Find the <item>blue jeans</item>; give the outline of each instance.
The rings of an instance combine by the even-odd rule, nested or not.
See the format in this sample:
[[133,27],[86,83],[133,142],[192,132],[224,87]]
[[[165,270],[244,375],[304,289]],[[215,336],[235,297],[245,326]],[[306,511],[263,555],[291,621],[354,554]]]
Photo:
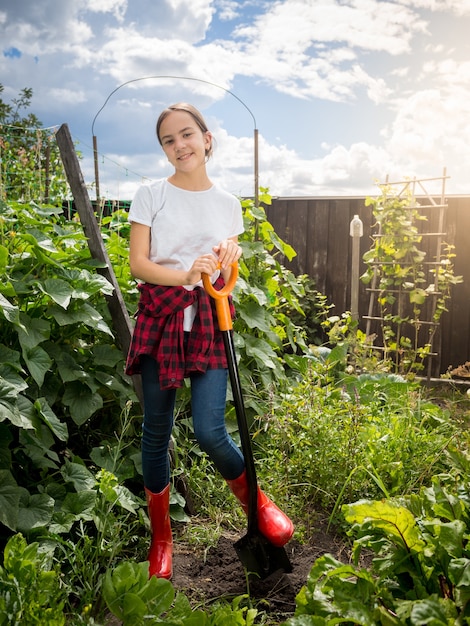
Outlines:
[[[228,480],[238,478],[244,470],[245,465],[243,455],[226,430],[225,416],[227,381],[227,369],[211,369],[203,374],[194,374],[190,376],[191,390],[191,403],[194,433],[201,449],[208,454],[223,477]],[[142,431],[142,463],[144,483],[145,487],[154,493],[160,493],[170,481],[170,471],[168,449],[174,421],[174,413],[176,394],[176,389],[161,390],[158,379],[158,365],[154,359],[144,355],[141,359],[141,368],[144,402],[144,419]]]

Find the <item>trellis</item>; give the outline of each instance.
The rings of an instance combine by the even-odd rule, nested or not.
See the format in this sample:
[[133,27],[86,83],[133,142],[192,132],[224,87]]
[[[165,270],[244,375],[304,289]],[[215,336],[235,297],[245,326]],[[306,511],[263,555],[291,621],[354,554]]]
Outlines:
[[[439,299],[444,294],[440,291],[439,278],[439,269],[444,257],[446,213],[448,206],[445,196],[445,185],[448,177],[444,168],[442,177],[426,178],[380,183],[379,186],[385,194],[395,199],[410,199],[407,207],[410,211],[416,210],[427,220],[422,223],[427,227],[419,229],[424,259],[421,264],[423,271],[423,284],[427,284],[426,293],[426,304],[421,310],[420,318],[410,318],[406,315],[410,308],[409,290],[401,285],[389,290],[395,300],[392,312],[385,318],[379,299],[385,290],[379,285],[384,265],[395,261],[384,262],[377,260],[369,262],[373,269],[373,275],[371,283],[367,290],[369,294],[368,314],[362,317],[366,322],[366,335],[372,342],[380,335],[372,331],[389,323],[395,323],[395,360],[398,365],[400,358],[400,347],[401,339],[413,333],[415,350],[426,348],[427,379],[431,379],[432,367],[432,360],[440,355],[440,336],[438,332],[440,324],[436,311]],[[429,183],[440,182],[440,193],[434,194],[428,190]],[[373,345],[374,350],[385,352],[389,351],[382,333],[383,345]],[[382,223],[378,223],[378,232],[372,236],[376,239],[383,237]],[[400,265],[407,265],[406,259]],[[434,250],[434,255],[429,254]]]

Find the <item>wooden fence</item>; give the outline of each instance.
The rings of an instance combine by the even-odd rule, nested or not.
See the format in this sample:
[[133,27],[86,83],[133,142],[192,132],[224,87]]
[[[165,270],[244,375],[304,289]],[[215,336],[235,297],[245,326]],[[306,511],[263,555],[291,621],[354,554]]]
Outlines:
[[[351,269],[352,239],[350,235],[350,223],[356,213],[363,222],[364,234],[360,242],[360,275],[367,269],[361,257],[371,246],[374,220],[371,207],[365,207],[365,197],[325,197],[273,198],[271,206],[266,207],[267,216],[279,236],[294,247],[298,255],[290,262],[284,261],[285,266],[297,274],[307,274],[313,279],[317,290],[327,296],[329,303],[334,305],[333,314],[340,314],[351,309]],[[463,283],[453,286],[451,299],[448,303],[448,312],[443,314],[436,342],[438,356],[433,359],[432,376],[436,377],[470,361],[470,196],[447,196],[446,222],[444,230],[447,234],[444,241],[455,246],[455,274],[463,277]],[[366,331],[366,321],[362,318],[368,314],[369,295],[364,284],[360,283],[359,292],[359,328]]]

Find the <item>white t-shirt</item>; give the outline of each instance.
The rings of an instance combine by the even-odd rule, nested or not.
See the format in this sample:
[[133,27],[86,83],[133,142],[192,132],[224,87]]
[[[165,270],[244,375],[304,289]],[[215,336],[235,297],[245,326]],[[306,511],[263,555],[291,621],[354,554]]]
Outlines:
[[[213,253],[212,248],[223,240],[240,234],[244,231],[241,205],[236,197],[214,185],[210,189],[203,191],[188,191],[175,186],[165,179],[161,179],[154,182],[142,185],[137,191],[131,204],[129,214],[129,220],[150,227],[151,231],[150,260],[168,268],[188,271],[196,258],[204,254]],[[185,311],[185,330],[190,330],[196,312],[189,307]],[[218,276],[218,272],[212,278],[213,283]],[[186,286],[188,290],[195,286]]]

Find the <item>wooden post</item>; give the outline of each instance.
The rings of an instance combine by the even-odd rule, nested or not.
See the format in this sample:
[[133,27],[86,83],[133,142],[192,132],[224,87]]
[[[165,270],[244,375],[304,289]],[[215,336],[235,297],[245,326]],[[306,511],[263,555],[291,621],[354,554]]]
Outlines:
[[[86,187],[70,133],[67,124],[62,124],[56,134],[56,138],[66,174],[85,235],[87,239],[90,252],[93,258],[98,260],[104,264],[105,268],[98,268],[98,272],[105,276],[113,286],[114,290],[112,295],[106,297],[107,303],[111,316],[116,337],[124,355],[127,356],[133,331],[129,315],[118,283],[100,232],[99,227]],[[134,377],[134,386],[140,402],[143,407],[140,377]]]
[[94,134],[92,139],[93,143],[94,167],[95,176],[96,198],[98,205],[100,201],[100,187],[99,176],[98,155],[97,138]]
[[49,204],[50,198],[49,199],[50,181],[50,144],[48,138],[48,142],[46,147],[45,156],[45,185],[44,200],[45,204]]
[[255,207],[259,207],[259,159],[258,134],[258,130],[256,127],[254,130],[254,201]]

